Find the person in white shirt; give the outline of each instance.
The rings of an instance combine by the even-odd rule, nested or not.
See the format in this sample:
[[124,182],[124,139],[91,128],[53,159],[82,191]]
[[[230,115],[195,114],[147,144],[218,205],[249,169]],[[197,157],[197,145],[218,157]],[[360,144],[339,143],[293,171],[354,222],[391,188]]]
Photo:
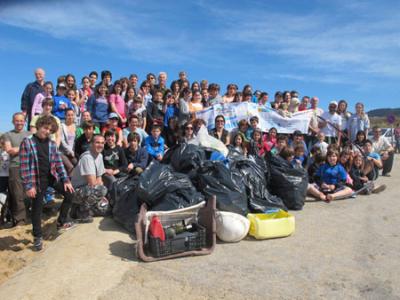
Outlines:
[[390,173],[392,169],[394,157],[394,149],[392,145],[390,143],[387,138],[381,136],[381,128],[380,128],[376,126],[374,127],[373,128],[373,138],[371,139],[372,143],[372,151],[379,154],[381,157],[383,165],[382,174],[382,176],[390,176]]
[[335,143],[340,145],[341,139],[341,125],[342,121],[341,117],[336,113],[338,104],[336,101],[331,101],[329,104],[329,111],[322,114],[320,118],[318,127],[319,127],[321,132],[325,134],[325,140],[330,144]]

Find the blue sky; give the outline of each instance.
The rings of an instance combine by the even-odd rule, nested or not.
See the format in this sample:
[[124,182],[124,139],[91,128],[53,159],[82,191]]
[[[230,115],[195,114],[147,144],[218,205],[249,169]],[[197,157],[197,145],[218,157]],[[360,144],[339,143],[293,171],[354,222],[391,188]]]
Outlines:
[[78,79],[94,70],[110,69],[115,79],[135,72],[142,80],[147,72],[166,71],[169,75],[168,82],[175,78],[180,70],[186,70],[191,81],[204,79],[221,84],[223,91],[227,83],[234,82],[241,87],[248,82],[255,89],[267,91],[271,95],[278,90],[297,90],[302,95],[319,96],[324,108],[330,100],[347,99],[353,108],[356,101],[363,101],[368,109],[384,107],[399,107],[400,61],[400,1],[316,0],[222,1],[218,0],[172,1],[99,0],[39,1],[0,1],[0,23],[1,109],[0,132],[11,128],[10,119],[12,113],[19,110],[21,94],[26,84],[33,80],[33,71],[37,66],[46,69],[46,79],[54,82],[59,74],[74,73]]

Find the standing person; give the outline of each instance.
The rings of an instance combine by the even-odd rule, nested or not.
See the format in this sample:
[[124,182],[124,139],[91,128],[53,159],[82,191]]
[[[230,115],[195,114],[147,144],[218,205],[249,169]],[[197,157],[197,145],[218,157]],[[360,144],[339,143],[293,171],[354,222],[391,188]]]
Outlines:
[[81,103],[79,107],[80,115],[85,111],[87,110],[87,109],[86,105],[89,98],[90,97],[93,95],[94,91],[91,87],[91,78],[87,76],[84,76],[81,81],[82,85],[81,89],[79,91],[79,96],[81,100]]
[[127,123],[126,114],[126,107],[125,102],[121,95],[122,88],[121,83],[121,82],[117,80],[114,84],[112,91],[112,93],[109,97],[109,99],[110,111],[116,113],[122,126],[120,127],[125,128],[126,126],[126,121]]
[[151,88],[151,84],[147,81],[143,81],[141,85],[140,84],[140,89],[138,93],[138,94],[143,100],[145,107],[147,107],[152,100],[153,97],[151,93],[150,94]]
[[195,113],[204,109],[203,105],[201,101],[202,99],[201,94],[199,90],[196,90],[192,92],[192,96],[193,95],[190,103],[189,104],[189,110],[191,114],[193,119],[195,118]]
[[217,104],[222,104],[223,102],[223,100],[220,94],[219,95],[220,89],[220,88],[219,84],[213,83],[211,84],[210,84],[208,88],[209,96],[208,102],[210,106]]
[[341,118],[336,112],[338,105],[336,101],[331,101],[329,104],[329,111],[322,114],[320,119],[319,126],[320,130],[325,134],[326,141],[330,144],[335,144],[340,145],[341,141]]
[[146,108],[147,114],[147,127],[151,129],[153,124],[163,124],[164,117],[163,106],[163,92],[161,91],[154,91],[154,96],[151,102],[149,102]]
[[24,138],[21,144],[19,153],[20,163],[20,172],[26,196],[32,200],[32,222],[34,241],[34,249],[38,251],[42,250],[42,236],[41,219],[43,203],[43,198],[48,187],[50,186],[56,189],[64,198],[60,210],[60,214],[57,220],[57,227],[60,229],[68,229],[74,224],[67,222],[67,218],[71,203],[73,189],[63,165],[60,154],[54,141],[49,138],[50,133],[58,131],[58,126],[55,120],[52,116],[43,116],[37,121],[36,125],[37,131],[34,135]]
[[390,176],[390,173],[392,169],[394,158],[394,149],[388,139],[382,136],[381,135],[381,128],[374,126],[373,129],[372,148],[373,152],[378,153],[380,156],[382,161],[383,167],[382,172],[382,176]]
[[9,170],[9,181],[8,186],[10,206],[13,223],[14,226],[25,225],[26,219],[26,212],[24,202],[25,195],[19,171],[20,160],[19,159],[20,144],[24,138],[30,135],[30,132],[24,130],[25,120],[25,115],[22,113],[14,113],[12,120],[14,129],[8,132],[3,135],[4,141],[4,149],[10,157]]
[[27,117],[28,125],[28,131],[30,128],[30,124],[32,111],[32,107],[36,96],[37,94],[45,92],[44,90],[45,76],[45,71],[41,68],[37,68],[34,73],[35,75],[36,80],[33,82],[28,84],[25,88],[21,98],[21,110],[26,117]]
[[95,124],[90,120],[86,121],[84,121],[82,125],[83,134],[82,134],[77,138],[75,142],[74,149],[75,157],[78,159],[85,152],[89,150],[90,146],[90,145],[95,134]]
[[368,131],[370,127],[370,122],[368,116],[364,111],[364,104],[359,102],[355,105],[356,112],[348,119],[347,125],[348,137],[351,142],[355,141],[356,139],[357,132],[361,130],[365,132],[366,136],[368,136]]
[[223,103],[230,103],[234,101],[235,96],[238,89],[238,86],[236,84],[230,83],[232,84],[228,84],[225,95],[223,97]]
[[191,100],[192,96],[192,91],[188,88],[186,88],[182,90],[181,97],[179,100],[179,107],[178,122],[179,126],[183,126],[184,124],[190,120],[190,115],[189,104]]
[[[351,113],[347,111],[348,104],[347,103],[345,100],[340,100],[338,104],[337,111],[338,115],[340,116],[342,121],[342,125],[341,125],[344,132],[348,135],[348,128],[347,123],[351,116]],[[343,136],[342,143],[343,144],[346,142],[347,138],[348,137],[344,138]]]
[[102,85],[106,87],[107,89],[107,95],[111,94],[112,92],[113,87],[112,82],[112,74],[111,72],[107,70],[103,70],[101,73],[101,81],[96,87],[96,91],[98,87]]
[[88,111],[90,112],[93,119],[93,122],[101,128],[105,126],[108,120],[109,112],[109,104],[107,99],[108,91],[108,87],[104,85],[101,85],[97,87],[95,97],[90,97],[87,104]]
[[260,95],[258,104],[261,106],[263,106],[269,108],[270,106],[270,104],[268,102],[269,98],[269,94],[266,92],[262,92]]
[[44,92],[40,93],[37,94],[34,100],[33,107],[32,105],[31,119],[36,115],[41,114],[43,110],[42,105],[43,100],[46,98],[52,98],[53,96],[53,86],[52,82],[49,81],[44,84]]
[[308,109],[308,106],[310,102],[310,97],[308,96],[303,96],[300,104],[298,108],[299,111],[304,111]]
[[138,80],[138,75],[134,74],[132,74],[129,76],[129,80],[130,88],[131,86],[134,90],[136,95],[137,95],[139,91]]
[[178,116],[179,110],[176,104],[171,92],[169,90],[165,95],[163,100],[164,100],[163,106],[164,120],[164,129],[166,129],[169,125],[169,119]]
[[107,193],[107,188],[103,185],[102,177],[105,172],[102,153],[104,149],[105,140],[103,136],[99,135],[94,135],[90,143],[90,147],[81,156],[77,166],[74,170],[71,177],[72,184],[75,189],[74,202],[71,209],[71,217],[81,223],[89,223],[93,221],[91,214],[94,207],[96,212],[104,213],[108,206],[108,201],[105,197]]
[[400,123],[397,123],[395,130],[394,128],[395,145],[395,153],[400,153]]
[[163,97],[168,89],[167,86],[167,73],[165,72],[159,72],[158,79],[158,84],[154,86],[154,90],[161,91],[162,93],[162,95]]
[[74,152],[74,147],[76,135],[75,114],[74,109],[68,109],[65,114],[66,118],[65,123],[61,123],[61,143],[60,148],[62,160],[67,171],[68,175],[70,175],[74,167],[77,163],[77,159]]
[[97,79],[98,79],[98,73],[95,71],[93,71],[89,73],[90,83],[90,87],[92,91],[95,91]]
[[[65,111],[70,108],[74,108],[72,102],[69,98],[66,97],[66,87],[64,83],[61,83],[57,86],[56,91],[57,91],[55,96],[54,97],[54,102],[53,109],[52,113],[62,121],[66,120],[65,119]],[[71,98],[75,95],[75,91],[71,90]]]

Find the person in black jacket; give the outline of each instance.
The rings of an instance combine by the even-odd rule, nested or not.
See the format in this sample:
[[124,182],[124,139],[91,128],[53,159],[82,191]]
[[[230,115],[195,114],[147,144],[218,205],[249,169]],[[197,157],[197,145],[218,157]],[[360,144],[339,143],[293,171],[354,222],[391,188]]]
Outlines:
[[127,166],[128,166],[127,160],[124,151],[121,147],[116,144],[116,134],[114,130],[107,130],[104,135],[106,142],[103,152],[103,158],[105,170],[105,174],[103,176],[104,183],[108,190],[111,190],[113,182],[118,178],[126,175]]
[[127,138],[128,143],[129,147],[125,149],[125,155],[128,163],[127,170],[128,174],[140,175],[144,170],[147,166],[148,162],[148,153],[145,147],[140,147],[140,135],[135,132],[131,132]]
[[84,133],[78,138],[75,140],[74,149],[75,157],[79,159],[80,155],[89,150],[91,141],[94,135],[95,127],[95,123],[94,125],[93,121],[89,120],[90,121],[84,121],[81,127],[82,127]]

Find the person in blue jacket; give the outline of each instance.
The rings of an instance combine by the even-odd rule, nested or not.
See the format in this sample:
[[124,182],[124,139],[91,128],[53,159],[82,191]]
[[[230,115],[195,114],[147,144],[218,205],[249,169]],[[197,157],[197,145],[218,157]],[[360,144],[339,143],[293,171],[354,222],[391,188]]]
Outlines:
[[337,151],[329,150],[327,154],[326,163],[319,167],[319,168],[314,176],[315,178],[316,184],[310,185],[308,189],[308,193],[317,198],[324,201],[329,202],[337,198],[342,198],[351,196],[353,192],[351,188],[350,188],[345,185],[347,176],[347,172],[342,165],[338,163],[338,159],[339,155]]
[[87,110],[91,113],[93,122],[97,125],[102,129],[107,123],[109,115],[109,103],[107,98],[108,94],[108,87],[104,85],[100,85],[96,87],[96,92],[94,96],[89,97],[87,104]]
[[64,83],[60,83],[57,87],[57,94],[53,97],[54,101],[54,104],[52,114],[60,119],[62,122],[65,121],[65,111],[68,109],[73,109],[73,106],[70,100],[65,96],[66,88],[65,84]]
[[141,136],[135,132],[129,133],[127,138],[128,146],[125,150],[125,154],[128,163],[127,170],[129,174],[140,175],[144,171],[147,166],[148,162],[148,153],[145,148],[140,146]]
[[161,161],[164,155],[164,140],[161,136],[161,126],[159,125],[153,125],[152,127],[151,134],[145,140],[145,146],[147,151],[150,156],[150,160],[155,159],[159,161]]

